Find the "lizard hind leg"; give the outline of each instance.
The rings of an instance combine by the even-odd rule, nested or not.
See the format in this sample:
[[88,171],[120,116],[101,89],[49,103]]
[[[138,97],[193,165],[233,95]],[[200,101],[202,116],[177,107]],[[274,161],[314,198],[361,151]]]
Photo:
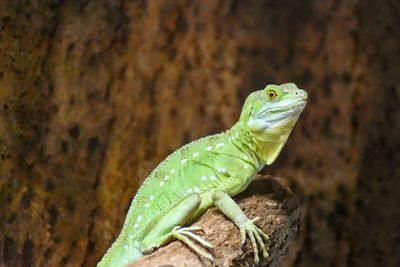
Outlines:
[[189,237],[190,237],[195,240],[202,245],[209,248],[213,248],[213,246],[208,242],[203,239],[199,236],[191,232],[192,231],[201,230],[201,228],[189,227],[184,227],[182,228],[178,226],[173,229],[172,233],[173,237],[181,241],[191,248],[191,249],[199,255],[200,255],[212,261],[214,260],[214,257],[209,253],[204,250],[194,243]]
[[198,254],[212,260],[213,256],[191,240],[192,239],[196,241],[205,247],[212,248],[212,245],[193,232],[201,230],[201,228],[196,226],[188,227],[181,227],[190,220],[201,204],[201,198],[197,193],[193,193],[173,206],[161,215],[154,218],[148,225],[149,229],[151,229],[141,243],[141,249],[144,253],[148,253],[170,241],[175,238],[183,242]]

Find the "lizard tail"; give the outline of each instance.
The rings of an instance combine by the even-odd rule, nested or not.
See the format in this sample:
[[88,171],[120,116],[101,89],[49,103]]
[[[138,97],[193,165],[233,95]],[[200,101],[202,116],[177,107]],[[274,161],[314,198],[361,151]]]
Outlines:
[[138,241],[134,241],[134,243],[129,245],[120,244],[117,240],[106,253],[101,260],[97,265],[97,267],[122,267],[132,263],[138,260],[143,254],[140,249],[140,244]]

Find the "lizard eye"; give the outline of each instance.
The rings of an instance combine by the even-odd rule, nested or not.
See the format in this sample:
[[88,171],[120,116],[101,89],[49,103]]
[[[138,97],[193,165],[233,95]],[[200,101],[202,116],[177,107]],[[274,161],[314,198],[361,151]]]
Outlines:
[[266,93],[267,98],[270,100],[271,100],[275,99],[277,95],[276,91],[272,90],[268,90]]

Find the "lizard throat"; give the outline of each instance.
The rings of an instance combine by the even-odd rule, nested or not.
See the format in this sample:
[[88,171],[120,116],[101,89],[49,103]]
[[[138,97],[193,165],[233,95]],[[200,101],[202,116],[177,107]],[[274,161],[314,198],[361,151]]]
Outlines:
[[[276,159],[280,153],[288,138],[298,117],[297,118],[293,118],[293,117],[284,124],[277,127],[265,129],[262,131],[251,131],[249,127],[244,123],[240,123],[240,131],[239,129],[241,140],[243,146],[247,146],[256,156],[259,162],[263,165],[271,165]],[[264,166],[260,166],[260,170],[261,168]]]

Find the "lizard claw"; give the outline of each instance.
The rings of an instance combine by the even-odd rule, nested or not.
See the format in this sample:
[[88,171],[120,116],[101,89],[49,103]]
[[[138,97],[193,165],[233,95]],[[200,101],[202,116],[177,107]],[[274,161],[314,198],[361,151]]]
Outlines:
[[261,250],[264,258],[268,259],[269,255],[265,243],[269,244],[269,236],[263,232],[260,228],[255,225],[254,222],[258,221],[260,217],[255,217],[254,219],[250,220],[248,220],[241,228],[240,226],[241,240],[242,245],[246,239],[246,235],[249,237],[252,244],[254,255],[254,262],[257,263],[259,262],[259,257],[258,252],[259,254],[258,246]]
[[245,228],[240,228],[241,239],[240,244],[242,246],[243,246],[246,240],[246,232]]
[[193,241],[188,238],[189,237],[196,241],[205,247],[209,248],[213,248],[212,244],[211,244],[199,236],[191,232],[192,231],[199,231],[199,230],[203,231],[200,227],[196,226],[186,227],[175,226],[172,231],[173,235],[175,238],[180,240],[190,247],[190,248],[198,254],[212,261],[214,260],[214,258],[211,254],[204,250],[193,242]]
[[201,227],[197,226],[183,227],[182,227],[178,225],[173,228],[173,231],[200,231],[204,233],[204,231]]
[[187,231],[200,231],[204,233],[204,230],[199,226],[192,226],[188,227],[185,227],[184,230]]

